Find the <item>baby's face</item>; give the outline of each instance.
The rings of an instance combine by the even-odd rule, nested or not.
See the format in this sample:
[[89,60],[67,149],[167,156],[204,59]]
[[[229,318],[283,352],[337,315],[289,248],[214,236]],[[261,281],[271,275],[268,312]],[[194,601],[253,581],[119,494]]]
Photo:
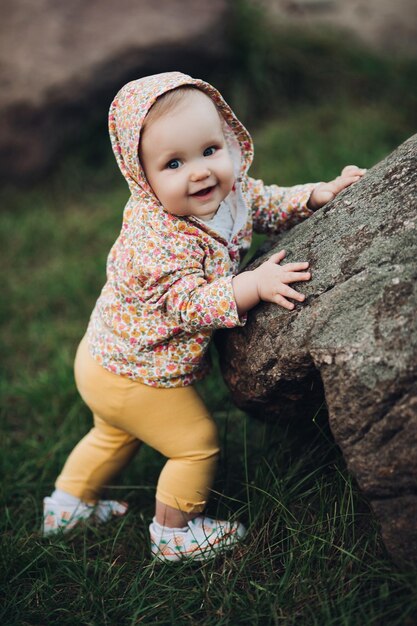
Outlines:
[[231,192],[234,182],[233,164],[225,140],[219,115],[211,99],[202,92],[197,91],[186,95],[172,110],[153,121],[146,128],[141,143],[141,161],[148,181],[159,200],[169,213],[179,216],[194,216],[206,221],[214,216],[221,202]]

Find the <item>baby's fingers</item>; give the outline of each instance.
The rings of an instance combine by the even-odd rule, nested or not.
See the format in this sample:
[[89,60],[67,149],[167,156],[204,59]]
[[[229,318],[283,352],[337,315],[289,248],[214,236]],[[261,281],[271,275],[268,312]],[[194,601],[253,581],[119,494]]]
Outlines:
[[283,272],[280,276],[280,278],[281,282],[287,284],[300,281],[305,281],[310,280],[311,276],[311,272]]
[[291,262],[293,263],[288,263],[282,266],[282,268],[286,270],[284,271],[289,271],[291,272],[305,270],[308,268],[309,264],[308,262]]
[[296,300],[300,302],[304,301],[305,299],[305,295],[291,288],[286,285],[282,285],[279,290],[279,295]]
[[352,176],[344,177],[339,177],[330,183],[329,186],[334,194],[335,196],[341,191],[347,187],[358,181],[362,177],[357,175]]
[[352,176],[356,175],[363,176],[366,172],[367,170],[363,168],[359,168],[358,166],[354,165],[348,165],[343,168],[343,169],[341,173],[341,176]]
[[282,250],[277,253],[274,254],[270,257],[269,257],[268,261],[278,264],[279,263],[285,258],[286,252],[285,250]]
[[278,294],[271,299],[271,301],[278,305],[279,305],[289,310],[293,310],[295,306],[292,302],[290,302],[283,296],[279,294]]

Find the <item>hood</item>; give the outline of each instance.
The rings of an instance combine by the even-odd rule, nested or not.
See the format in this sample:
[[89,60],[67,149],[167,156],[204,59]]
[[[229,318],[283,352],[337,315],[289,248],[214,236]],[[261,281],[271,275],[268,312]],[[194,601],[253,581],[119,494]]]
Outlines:
[[234,165],[236,179],[247,173],[253,157],[253,145],[249,133],[236,117],[233,112],[216,89],[208,83],[179,72],[168,72],[145,77],[128,83],[118,92],[111,105],[109,113],[109,130],[112,147],[119,167],[129,186],[132,196],[159,203],[146,179],[138,157],[138,149],[143,122],[147,113],[158,97],[166,92],[183,85],[192,85],[200,89],[212,99],[222,115],[224,120],[224,132]]

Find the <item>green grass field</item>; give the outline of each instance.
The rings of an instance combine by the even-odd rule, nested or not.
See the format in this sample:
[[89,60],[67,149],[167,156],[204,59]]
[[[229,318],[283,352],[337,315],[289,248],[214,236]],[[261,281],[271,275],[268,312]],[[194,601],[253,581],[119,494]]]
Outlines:
[[[83,526],[64,539],[42,540],[39,534],[42,498],[53,488],[53,482],[71,448],[90,427],[90,415],[75,391],[72,372],[73,355],[105,277],[105,257],[119,230],[127,190],[108,149],[97,167],[88,147],[69,156],[47,181],[23,192],[9,189],[1,196],[0,231],[2,297],[0,302],[2,477],[1,556],[2,598],[0,616],[2,626],[51,625],[103,626],[145,624],[174,625],[225,625],[412,626],[417,624],[417,572],[398,569],[386,555],[372,514],[348,473],[326,425],[325,413],[311,416],[307,434],[253,420],[234,407],[217,371],[199,387],[218,423],[222,442],[222,454],[209,513],[224,516],[236,513],[249,529],[248,540],[233,553],[199,565],[155,565],[150,561],[147,528],[153,512],[154,485],[164,460],[151,449],[143,449],[117,483],[109,487],[110,495],[128,500],[131,508],[125,518],[104,527]],[[393,67],[363,58],[357,83],[368,85],[367,98],[354,89],[309,103],[283,104],[255,124],[256,164],[252,173],[283,185],[333,178],[347,162],[370,167],[413,133],[415,98],[398,78],[394,96],[389,84],[383,92],[381,73]],[[247,97],[239,93],[234,104],[239,114],[239,103]]]

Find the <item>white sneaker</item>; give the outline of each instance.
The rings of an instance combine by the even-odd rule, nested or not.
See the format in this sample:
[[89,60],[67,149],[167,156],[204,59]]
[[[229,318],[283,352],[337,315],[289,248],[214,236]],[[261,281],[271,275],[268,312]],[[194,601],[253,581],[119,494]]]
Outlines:
[[98,523],[105,523],[113,517],[124,515],[127,511],[128,507],[127,503],[109,500],[101,500],[95,505],[90,505],[80,501],[76,506],[63,505],[59,504],[51,497],[45,497],[43,501],[43,514],[42,535],[46,536],[62,532],[67,532],[76,526],[82,520],[91,519]]
[[242,540],[246,533],[244,526],[238,522],[231,522],[212,519],[204,516],[198,516],[189,522],[185,528],[171,528],[163,527],[156,522],[155,517],[149,528],[151,540],[151,551],[154,558],[163,561],[200,560],[207,560],[226,550],[233,548]]

